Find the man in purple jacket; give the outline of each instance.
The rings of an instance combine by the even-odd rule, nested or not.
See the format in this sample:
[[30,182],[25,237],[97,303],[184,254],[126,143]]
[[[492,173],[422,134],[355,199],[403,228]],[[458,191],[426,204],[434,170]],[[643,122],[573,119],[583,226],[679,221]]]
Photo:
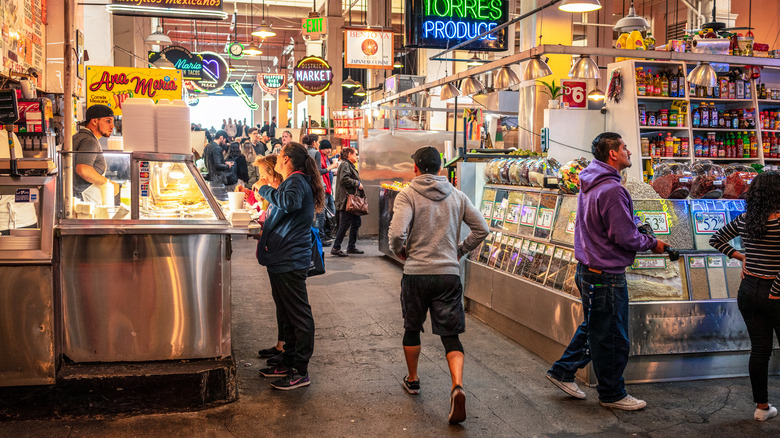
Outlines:
[[646,403],[627,394],[623,377],[630,349],[628,330],[628,296],[625,269],[633,263],[636,253],[650,250],[658,254],[663,253],[666,244],[662,241],[639,232],[633,218],[633,205],[629,193],[621,184],[620,171],[631,166],[630,153],[619,134],[605,131],[592,141],[592,153],[595,158],[580,174],[581,190],[578,196],[577,219],[575,225],[575,256],[578,262],[575,280],[581,294],[584,318],[562,356],[547,373],[547,378],[559,388],[574,398],[585,399],[586,395],[574,381],[575,373],[592,361],[593,369],[598,381],[597,389],[601,405],[622,410],[637,410],[645,407]]

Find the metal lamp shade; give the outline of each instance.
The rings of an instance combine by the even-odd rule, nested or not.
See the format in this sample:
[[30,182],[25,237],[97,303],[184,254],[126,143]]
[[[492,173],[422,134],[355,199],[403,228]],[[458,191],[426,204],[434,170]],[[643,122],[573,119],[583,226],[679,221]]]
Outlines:
[[265,95],[262,99],[262,101],[269,102],[275,101],[276,99],[270,94],[265,94]]
[[602,91],[597,87],[597,88],[588,93],[588,99],[591,100],[597,101],[605,99],[605,93]]
[[145,42],[149,44],[155,44],[162,45],[166,44],[169,45],[173,43],[169,36],[162,31],[162,26],[158,26],[155,32],[151,34],[146,37]]
[[276,32],[272,30],[271,26],[267,25],[264,21],[260,26],[255,27],[252,33],[253,36],[257,36],[264,39],[268,37],[276,36]]
[[575,13],[589,12],[601,9],[601,5],[599,0],[564,0],[558,8],[563,11]]
[[598,65],[587,55],[581,55],[567,75],[575,79],[599,79],[600,75]]
[[525,81],[533,80],[548,76],[552,74],[552,71],[545,61],[543,61],[539,55],[533,55],[527,64],[522,78]]
[[484,90],[484,85],[473,77],[467,77],[464,81],[461,87],[461,91],[464,96],[468,96],[479,93]]
[[620,32],[620,33],[629,32],[636,30],[642,31],[650,29],[650,26],[646,19],[636,14],[632,1],[628,14],[619,20],[614,26],[614,30]]
[[691,71],[686,78],[689,83],[696,85],[708,87],[713,87],[717,86],[718,81],[716,72],[708,62],[702,62]]
[[342,83],[342,87],[349,88],[356,88],[360,86],[361,84],[353,79],[352,80],[351,75]]
[[496,74],[494,80],[494,84],[495,88],[500,89],[505,89],[520,83],[520,79],[512,69],[507,66],[503,66]]
[[367,95],[367,91],[361,86],[358,88],[353,93],[353,95],[362,97]]
[[451,83],[447,83],[441,87],[440,96],[440,100],[445,101],[460,95],[460,91]]
[[253,41],[246,49],[245,48],[243,54],[250,56],[256,56],[262,54],[262,50],[256,45],[255,45]]

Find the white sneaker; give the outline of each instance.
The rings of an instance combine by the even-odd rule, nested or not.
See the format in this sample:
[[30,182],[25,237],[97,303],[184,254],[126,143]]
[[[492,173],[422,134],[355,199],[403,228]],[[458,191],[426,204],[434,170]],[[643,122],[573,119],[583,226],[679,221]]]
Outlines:
[[608,403],[606,402],[600,402],[601,406],[609,407],[614,409],[627,410],[638,410],[643,408],[646,406],[646,402],[643,400],[637,399],[630,395],[626,395],[624,398],[617,401]]
[[756,408],[754,415],[754,419],[758,421],[765,421],[773,417],[777,416],[778,413],[777,408],[769,404],[768,409],[762,409]]
[[579,399],[585,399],[586,395],[583,391],[579,389],[578,385],[574,382],[564,382],[557,379],[549,374],[546,374],[547,379],[551,381],[555,385],[566,393],[572,397]]

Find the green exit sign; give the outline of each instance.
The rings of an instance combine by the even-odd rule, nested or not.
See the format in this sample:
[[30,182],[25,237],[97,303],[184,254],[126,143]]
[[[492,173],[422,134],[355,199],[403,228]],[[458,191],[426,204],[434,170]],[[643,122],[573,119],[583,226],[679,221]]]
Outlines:
[[327,33],[327,19],[324,17],[310,17],[302,19],[302,30],[304,35],[313,36],[318,36]]

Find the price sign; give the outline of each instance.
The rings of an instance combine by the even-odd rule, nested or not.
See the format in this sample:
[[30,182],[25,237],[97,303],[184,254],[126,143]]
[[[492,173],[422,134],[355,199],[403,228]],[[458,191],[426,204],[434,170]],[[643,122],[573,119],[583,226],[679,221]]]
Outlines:
[[711,257],[707,257],[707,264],[708,268],[722,268],[724,265],[723,261],[723,257],[717,256],[709,256]]
[[540,228],[549,230],[552,228],[554,213],[554,209],[540,208],[538,216],[536,223],[537,228]]
[[506,213],[505,222],[512,224],[517,224],[519,220],[520,212],[520,204],[512,204],[510,203],[507,209]]
[[690,258],[689,259],[689,264],[690,268],[705,268],[706,266],[704,257],[692,257]]
[[557,248],[555,251],[554,256],[554,258],[559,259],[561,259],[563,256],[563,252],[565,251],[561,248]]
[[521,211],[520,224],[524,226],[534,226],[537,212],[537,208],[529,205],[523,205]]
[[716,231],[724,226],[726,221],[726,212],[696,212],[694,214],[695,234],[714,234]]
[[504,200],[500,203],[498,203],[494,205],[494,207],[492,217],[495,220],[499,221],[503,219],[504,217],[506,205],[506,200]]
[[570,213],[567,225],[565,232],[569,234],[573,234],[575,233],[576,211],[575,211],[570,212]]
[[566,263],[567,262],[571,261],[572,253],[571,251],[564,251],[563,259]]
[[489,201],[485,200],[484,202],[483,200],[481,211],[483,216],[486,220],[490,220],[493,206],[493,201]]
[[732,268],[741,268],[742,264],[741,264],[740,260],[734,258],[727,260],[727,267]]
[[575,80],[562,80],[561,85],[563,89],[563,104],[564,108],[579,109],[587,109],[587,84],[585,81]]
[[535,253],[539,244],[536,242],[531,242],[529,249],[530,254],[531,253]]
[[632,265],[632,269],[666,269],[666,259],[662,257],[637,257]]
[[548,256],[553,256],[554,247],[553,245],[549,245],[545,251],[545,255]]
[[651,227],[654,233],[658,235],[669,235],[670,233],[668,214],[662,211],[635,211],[635,215],[639,217],[644,223],[648,223]]
[[522,247],[522,251],[524,252],[528,252],[529,251],[529,247],[531,242],[529,240],[525,240],[523,243]]

